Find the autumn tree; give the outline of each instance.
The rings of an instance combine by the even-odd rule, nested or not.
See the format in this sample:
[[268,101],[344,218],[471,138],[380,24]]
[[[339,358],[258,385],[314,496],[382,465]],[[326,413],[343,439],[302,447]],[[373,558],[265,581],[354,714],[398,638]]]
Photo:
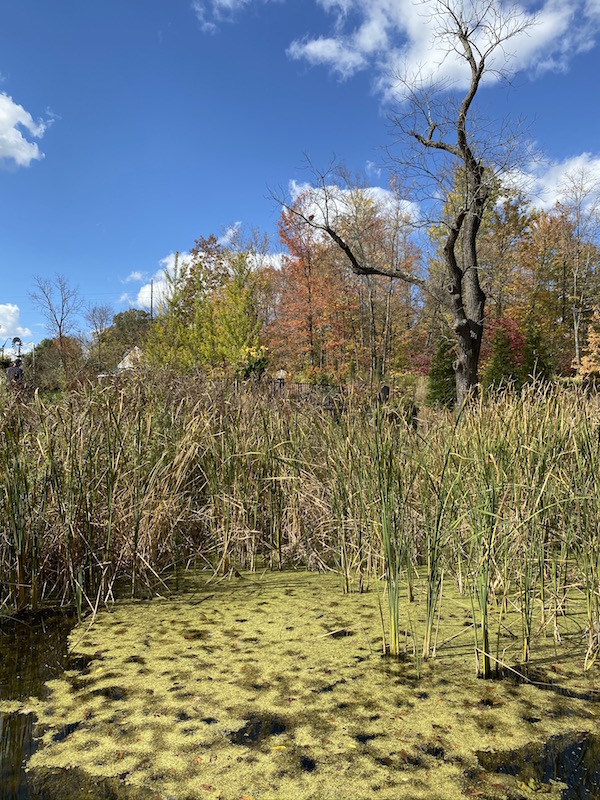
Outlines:
[[563,373],[577,372],[581,364],[582,342],[585,342],[586,330],[600,287],[599,265],[600,255],[598,236],[600,232],[599,200],[598,186],[593,193],[590,185],[581,175],[567,177],[567,187],[561,200],[551,209],[531,212],[528,230],[518,249],[513,285],[516,289],[510,312],[512,316],[520,321],[522,331],[537,330],[541,336],[549,357]]
[[[348,314],[353,301],[348,295],[343,273],[332,263],[329,244],[311,228],[304,225],[296,214],[284,209],[279,222],[280,238],[287,250],[279,270],[273,275],[276,298],[273,317],[267,328],[268,341],[278,364],[309,381],[330,373],[338,374],[343,364],[349,361],[347,349],[349,337]],[[296,209],[303,207],[308,215],[309,196],[300,196],[295,202]]]
[[529,198],[517,191],[504,191],[486,211],[480,231],[479,250],[478,256],[482,287],[487,297],[487,309],[490,317],[494,319],[512,318],[521,325],[524,321],[522,317],[522,303],[529,290],[529,284],[521,266],[521,256],[524,243],[528,241],[533,214]]
[[46,392],[58,392],[64,390],[66,385],[64,367],[65,357],[69,366],[71,379],[75,377],[76,371],[83,362],[83,352],[79,338],[65,335],[60,348],[58,339],[44,339],[23,357],[27,383]]
[[[315,344],[315,329],[318,324],[322,336],[326,324],[331,352],[336,348],[338,359],[345,360],[349,371],[365,373],[373,380],[388,370],[393,362],[394,346],[412,323],[413,296],[409,286],[408,276],[415,277],[419,254],[411,239],[412,226],[407,208],[396,188],[377,191],[356,183],[338,164],[318,178],[318,185],[284,204],[281,226],[283,242],[287,245],[297,274],[295,284],[304,296],[307,340]],[[399,271],[408,277],[400,289]],[[361,263],[369,263],[369,269],[357,269]],[[300,326],[302,315],[296,314]]]
[[[380,271],[401,263],[408,274],[414,274],[420,259],[420,252],[412,240],[413,226],[408,207],[393,183],[389,191],[382,192],[363,186],[355,186],[344,193],[340,214],[336,224],[341,236],[361,262],[379,266]],[[369,378],[381,379],[392,367],[394,346],[402,341],[414,323],[414,294],[410,288],[410,283],[380,274],[354,275],[359,295],[360,327],[368,333]],[[352,180],[346,179],[347,186],[352,184]]]
[[562,187],[562,198],[557,207],[557,212],[562,223],[563,238],[564,302],[569,307],[572,329],[574,352],[573,367],[577,373],[581,365],[581,351],[588,319],[590,318],[600,285],[598,270],[600,263],[600,181],[589,177],[584,170],[580,169],[567,174]]
[[568,347],[569,321],[563,241],[563,225],[552,211],[541,210],[532,212],[526,234],[518,245],[515,272],[512,280],[513,296],[504,306],[505,314],[518,322],[522,330],[537,330],[546,343],[549,354],[557,364],[563,363],[568,366],[573,356],[564,354]]
[[596,305],[588,328],[587,343],[584,355],[582,356],[579,374],[580,377],[597,384],[600,380],[600,308]]
[[255,301],[254,281],[259,257],[250,244],[226,243],[212,236],[198,239],[190,252],[190,261],[180,262],[177,257],[173,271],[166,275],[167,290],[157,317],[149,333],[146,345],[148,359],[152,363],[169,364],[185,371],[201,368],[208,368],[223,371],[237,370],[250,350],[259,345],[258,334],[260,323]]

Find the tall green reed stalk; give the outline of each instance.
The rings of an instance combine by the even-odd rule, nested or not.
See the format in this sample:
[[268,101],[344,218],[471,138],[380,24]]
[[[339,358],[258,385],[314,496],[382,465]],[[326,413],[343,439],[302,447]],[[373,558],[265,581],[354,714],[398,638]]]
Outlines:
[[588,417],[589,407],[580,419],[578,435],[575,439],[575,461],[577,468],[572,501],[574,508],[573,521],[576,533],[574,551],[585,601],[586,617],[586,641],[587,647],[584,660],[584,667],[587,671],[595,662],[600,652],[600,484],[598,479],[600,464],[600,425]]
[[[8,593],[7,602],[19,610],[27,605],[27,561],[30,549],[29,525],[31,518],[30,477],[25,452],[24,432],[19,415],[13,414],[5,426],[0,461],[0,485],[2,489],[2,502],[0,506],[0,512],[8,527],[8,535],[3,556],[8,578]],[[31,553],[33,572],[37,559],[37,551],[35,547]],[[35,593],[31,587],[32,604],[35,604]]]
[[[374,522],[382,552],[387,602],[388,637],[387,650],[391,656],[399,656],[401,652],[401,630],[399,612],[404,588],[402,583],[403,573],[409,577],[412,567],[408,535],[412,528],[410,519],[412,512],[411,498],[419,467],[407,454],[408,431],[404,428],[389,424],[389,416],[379,407],[373,417],[371,459],[373,470],[372,490],[374,503],[373,507],[378,509],[378,515]],[[410,578],[406,582],[408,591],[406,602],[412,601]]]
[[424,525],[426,569],[425,575],[426,587],[426,606],[422,653],[423,660],[428,660],[430,656],[435,654],[435,641],[434,637],[436,614],[441,600],[444,570],[444,558],[452,528],[456,521],[457,509],[455,493],[460,484],[460,468],[453,475],[449,469],[453,455],[452,444],[447,448],[439,475],[434,474],[428,467],[426,471],[426,479],[421,486],[422,491],[421,500]]

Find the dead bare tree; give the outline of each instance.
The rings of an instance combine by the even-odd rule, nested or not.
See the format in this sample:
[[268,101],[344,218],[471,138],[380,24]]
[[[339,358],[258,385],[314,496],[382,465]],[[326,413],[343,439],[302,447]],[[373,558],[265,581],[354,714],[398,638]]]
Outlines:
[[82,308],[83,302],[78,289],[70,285],[66,277],[57,273],[53,279],[38,276],[34,277],[35,290],[30,293],[31,299],[40,310],[46,321],[50,335],[56,342],[65,378],[68,384],[71,377],[69,354],[69,340],[76,331],[77,317]]
[[[462,403],[478,384],[478,369],[484,322],[485,295],[480,282],[478,258],[478,236],[484,212],[493,193],[507,171],[514,168],[519,138],[502,123],[496,128],[477,119],[473,110],[474,101],[485,79],[509,77],[509,55],[505,45],[533,24],[533,19],[524,16],[518,6],[505,7],[499,0],[434,0],[429,23],[437,26],[435,38],[444,59],[457,57],[458,63],[467,68],[466,88],[463,93],[448,92],[448,86],[434,86],[425,78],[400,79],[406,101],[394,119],[395,128],[403,143],[410,142],[412,146],[395,159],[406,179],[411,177],[422,189],[428,187],[446,200],[452,193],[452,202],[444,205],[445,214],[438,219],[445,229],[443,252],[445,271],[443,303],[449,313],[457,348],[457,357],[454,363],[458,403]],[[442,187],[449,176],[452,184]]]
[[[520,137],[503,125],[491,125],[475,118],[474,101],[484,81],[510,76],[510,54],[505,45],[533,24],[534,19],[524,15],[519,6],[506,7],[500,0],[428,0],[422,4],[427,17],[424,21],[433,28],[435,45],[442,62],[454,58],[466,77],[462,84],[434,83],[428,74],[398,75],[399,109],[393,117],[394,143],[390,150],[393,166],[404,186],[410,186],[429,224],[434,220],[433,209],[444,205],[444,213],[434,217],[444,228],[443,256],[445,271],[443,286],[433,286],[424,276],[407,269],[401,264],[390,264],[386,267],[363,260],[358,248],[341,234],[336,222],[339,186],[332,187],[333,164],[323,172],[314,172],[318,210],[311,216],[305,215],[304,222],[325,232],[345,254],[354,272],[360,275],[378,274],[404,280],[433,295],[448,311],[456,343],[457,356],[454,365],[458,403],[462,403],[478,385],[478,369],[484,322],[485,295],[479,279],[477,241],[484,211],[501,177],[515,167],[515,155]],[[452,203],[446,202],[452,192]]]
[[105,333],[110,326],[113,318],[113,308],[108,304],[90,304],[87,308],[85,315],[86,321],[90,324],[93,343],[97,346],[98,366],[99,371],[102,367],[102,354],[101,349]]

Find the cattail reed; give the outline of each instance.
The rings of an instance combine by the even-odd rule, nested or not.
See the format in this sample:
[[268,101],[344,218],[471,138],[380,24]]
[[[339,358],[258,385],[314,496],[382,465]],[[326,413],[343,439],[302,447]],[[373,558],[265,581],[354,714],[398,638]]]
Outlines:
[[337,570],[344,592],[375,590],[383,579],[382,618],[387,653],[399,655],[409,639],[415,660],[445,656],[435,637],[444,620],[442,597],[471,595],[478,672],[488,677],[507,649],[513,661],[526,663],[535,658],[536,638],[552,631],[555,647],[560,648],[570,608],[584,609],[586,635],[581,665],[595,664],[600,647],[600,436],[600,411],[597,397],[574,388],[528,387],[518,395],[503,391],[465,407],[459,415],[423,410],[417,428],[407,422],[402,398],[377,408],[358,389],[332,404],[316,391],[310,397],[274,396],[259,386],[248,387],[196,377],[139,375],[114,385],[87,387],[53,401],[1,396],[0,490],[0,607],[25,610],[47,602],[72,604],[84,615],[124,591],[137,596],[175,585],[185,568],[201,565],[219,572],[259,567]]

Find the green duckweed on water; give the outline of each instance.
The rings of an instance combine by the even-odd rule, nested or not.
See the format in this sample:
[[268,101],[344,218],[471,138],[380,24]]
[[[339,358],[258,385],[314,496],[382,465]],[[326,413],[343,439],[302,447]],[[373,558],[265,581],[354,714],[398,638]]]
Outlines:
[[[419,596],[401,610],[408,655],[401,661],[383,657],[377,591],[343,595],[336,576],[302,572],[246,574],[219,582],[196,575],[183,593],[164,599],[119,602],[73,630],[70,644],[81,668],[48,683],[48,697],[25,704],[22,711],[34,710],[44,730],[43,743],[27,765],[32,774],[65,770],[80,771],[92,779],[111,779],[123,787],[124,796],[184,800],[203,798],[278,800],[361,798],[440,800],[465,796],[498,798],[538,796],[539,785],[526,786],[514,777],[482,772],[476,752],[512,750],[561,734],[597,730],[600,705],[590,700],[600,681],[597,666],[583,673],[585,644],[574,604],[562,623],[561,643],[541,630],[536,641],[533,664],[543,686],[509,680],[484,681],[476,679],[470,600],[444,589],[436,656],[423,664],[412,658],[423,622],[424,604]],[[517,609],[503,617],[499,640],[494,645],[507,665],[518,659],[520,614]],[[560,797],[560,784],[541,786],[547,796]]]

